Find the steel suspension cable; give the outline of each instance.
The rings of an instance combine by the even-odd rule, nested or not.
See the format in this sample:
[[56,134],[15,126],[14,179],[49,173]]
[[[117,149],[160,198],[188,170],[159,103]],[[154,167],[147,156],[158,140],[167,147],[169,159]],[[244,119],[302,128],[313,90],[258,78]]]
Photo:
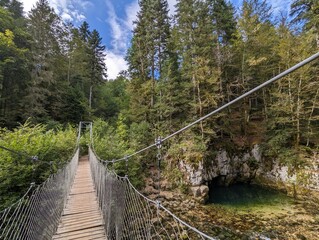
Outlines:
[[147,197],[137,190],[130,181],[128,176],[122,177],[117,175],[114,171],[107,168],[98,158],[90,147],[89,150],[89,157],[93,181],[97,192],[97,196],[100,208],[102,212],[106,234],[108,239],[208,239],[213,240],[215,239],[186,223],[167,209],[158,201],[153,200]]
[[[238,102],[244,98],[254,93],[263,88],[280,79],[293,72],[307,64],[308,64],[313,61],[319,57],[319,52],[315,54],[306,59],[290,68],[274,77],[261,84],[245,93],[231,101],[214,110],[206,115],[200,118],[184,127],[173,133],[163,138],[162,139],[162,143],[163,142],[187,130],[193,126],[205,120],[215,114],[234,104]],[[157,146],[156,143],[155,143],[148,146],[133,153],[122,158],[110,161],[111,160],[106,160],[106,162],[117,162],[126,160],[126,158],[130,158],[143,152],[147,151],[147,150]]]
[[63,169],[59,169],[56,173],[52,175],[43,183],[36,186],[33,182],[25,194],[15,203],[0,212],[0,239],[8,240],[41,239],[50,239],[55,232],[57,227],[71,187],[77,166],[79,155],[79,150],[78,149],[71,160]]
[[[46,181],[39,185],[32,183],[24,195],[19,200],[0,212],[0,240],[26,240],[51,239],[57,228],[61,214],[66,203],[73,181],[78,163],[79,155],[79,146],[81,125],[80,125],[74,154],[70,161],[62,168],[58,169],[56,173],[49,176]],[[4,147],[0,147],[0,148],[18,155],[34,160],[34,159],[26,154]]]
[[[135,239],[148,239],[152,238],[167,239],[215,239],[193,227],[175,215],[158,201],[151,200],[138,191],[131,183],[128,177],[120,177],[114,172],[106,168],[103,163],[113,163],[121,161],[127,161],[127,159],[159,145],[156,142],[138,151],[119,159],[108,161],[104,161],[98,158],[94,152],[93,136],[91,123],[90,136],[92,149],[89,147],[89,156],[94,183],[97,190],[98,199],[105,223],[105,228],[108,239],[115,239],[129,237]],[[285,76],[305,65],[319,57],[319,52],[299,63],[273,78],[254,88],[240,96],[173,133],[161,139],[161,143],[185,131],[193,126],[239,101]]]

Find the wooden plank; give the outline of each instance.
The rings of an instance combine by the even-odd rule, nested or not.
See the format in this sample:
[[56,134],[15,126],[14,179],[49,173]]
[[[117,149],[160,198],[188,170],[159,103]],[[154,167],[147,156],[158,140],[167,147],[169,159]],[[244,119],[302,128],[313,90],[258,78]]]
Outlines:
[[72,240],[77,239],[84,240],[95,239],[97,240],[106,239],[105,232],[103,225],[103,220],[101,212],[99,208],[89,166],[88,157],[80,159],[73,185],[68,198],[68,201],[63,212],[56,234],[53,236],[53,240]]
[[55,240],[62,240],[69,239],[67,240],[80,239],[105,239],[105,236],[104,231],[94,228],[90,228],[90,229],[79,230],[79,231],[63,234],[60,235],[53,238]]

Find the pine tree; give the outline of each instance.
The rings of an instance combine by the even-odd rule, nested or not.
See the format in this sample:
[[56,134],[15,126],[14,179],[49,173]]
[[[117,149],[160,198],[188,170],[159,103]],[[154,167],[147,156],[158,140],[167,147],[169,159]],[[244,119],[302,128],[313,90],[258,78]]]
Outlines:
[[224,99],[227,93],[226,88],[227,82],[227,75],[229,75],[229,69],[226,69],[226,67],[230,62],[232,56],[231,49],[232,44],[235,37],[236,29],[236,23],[234,17],[235,13],[234,7],[229,3],[223,0],[209,0],[208,3],[210,17],[213,24],[214,41],[216,42],[216,48],[214,49],[214,53],[216,60],[217,68],[217,72],[219,80],[220,86],[220,94],[223,102],[225,101]]
[[[276,31],[274,25],[271,21],[271,6],[264,0],[245,0],[238,20],[237,34],[233,49],[235,53],[234,57],[236,66],[237,76],[233,81],[229,83],[229,96],[234,97],[239,95],[249,90],[274,76],[276,69],[278,58],[273,49],[277,43]],[[246,139],[253,135],[252,131],[257,133],[262,131],[257,127],[266,115],[267,111],[268,91],[265,87],[263,90],[245,99],[232,111],[233,116],[230,125],[241,126],[231,134],[241,135]]]
[[293,22],[296,23],[300,23],[304,21],[304,30],[307,30],[313,32],[315,36],[315,40],[317,45],[318,50],[319,48],[319,2],[315,0],[294,0],[292,4],[291,5],[291,16],[293,16],[294,17]]
[[47,0],[39,0],[36,5],[31,11],[29,15],[29,19],[28,30],[33,37],[33,40],[31,49],[32,57],[32,76],[31,81],[27,90],[28,94],[26,98],[26,109],[25,116],[43,120],[49,117],[54,104],[50,98],[52,95],[56,100],[59,94],[58,87],[58,77],[60,73],[55,68],[62,56],[60,44],[63,33],[63,25],[60,19],[53,9],[49,7],[49,4]]
[[175,39],[177,35],[174,33],[174,29],[168,44],[168,56],[166,61],[164,62],[163,69],[161,76],[161,80],[158,85],[159,90],[157,91],[161,93],[160,99],[161,100],[157,102],[156,107],[159,112],[159,128],[162,132],[161,135],[167,134],[175,131],[179,129],[185,122],[187,118],[187,112],[189,112],[189,108],[187,99],[190,97],[187,90],[188,88],[182,80],[179,68],[178,57],[178,52],[176,47],[175,47],[177,40]]
[[[270,111],[268,120],[269,154],[283,161],[287,161],[291,164],[296,167],[304,145],[309,146],[315,144],[318,130],[317,123],[319,119],[318,112],[319,95],[318,70],[315,63],[304,67],[280,80],[271,91],[271,103],[269,107]],[[312,40],[312,33],[308,32],[299,36],[294,35],[285,21],[282,22],[278,29],[278,34],[280,38],[279,45],[275,48],[280,60],[278,70],[280,72],[301,61],[311,54],[316,45]],[[289,162],[289,156],[291,156],[291,161]]]
[[106,55],[105,51],[105,47],[102,43],[102,39],[100,36],[98,31],[94,29],[89,35],[88,44],[90,52],[91,80],[93,85],[94,84],[98,84],[102,82],[107,78],[105,60]]
[[83,42],[88,42],[89,37],[91,32],[90,32],[89,28],[89,24],[85,21],[84,21],[79,28],[79,31],[80,37]]
[[[30,37],[25,30],[25,20],[20,14],[8,11],[11,9],[15,9],[10,7],[10,3],[8,0],[8,5],[4,5],[5,9],[0,6],[0,83],[0,121],[1,126],[13,127],[20,121],[22,121],[23,108],[22,107],[22,102],[25,95],[25,91],[26,85],[30,77],[28,70],[29,60],[29,45]],[[2,0],[1,5],[4,4]]]
[[[176,25],[178,40],[177,48],[180,53],[181,73],[183,80],[188,85],[190,98],[188,100],[191,107],[190,111],[187,115],[194,116],[188,120],[201,117],[219,105],[221,101],[221,90],[220,86],[221,68],[220,64],[217,59],[211,56],[218,55],[218,49],[220,54],[219,38],[216,34],[216,25],[214,25],[213,16],[211,11],[211,7],[208,2],[184,0],[177,3]],[[214,132],[213,128],[214,120],[200,124],[200,133],[203,139],[205,133],[210,135]]]
[[0,6],[4,7],[5,8],[14,15],[11,16],[15,19],[23,18],[23,8],[22,3],[16,0],[0,0]]
[[132,79],[129,87],[132,96],[131,101],[131,111],[132,119],[137,120],[135,121],[144,120],[154,123],[157,114],[154,108],[156,96],[159,96],[156,92],[156,83],[160,80],[162,75],[163,65],[167,57],[167,44],[169,37],[169,23],[167,1],[165,0],[143,0],[139,2],[141,10],[138,14],[138,18],[135,23],[135,27],[133,33],[132,45],[128,52],[127,58]]

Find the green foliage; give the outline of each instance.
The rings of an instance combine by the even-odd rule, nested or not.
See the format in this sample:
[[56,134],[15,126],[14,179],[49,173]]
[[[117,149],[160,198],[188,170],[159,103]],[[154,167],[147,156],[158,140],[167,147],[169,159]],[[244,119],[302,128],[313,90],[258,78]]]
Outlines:
[[[154,142],[155,136],[166,136],[224,104],[318,51],[319,44],[318,25],[318,0],[293,0],[291,7],[292,22],[286,17],[281,17],[278,23],[273,22],[274,17],[271,6],[264,0],[244,0],[237,15],[233,5],[225,0],[178,0],[173,18],[168,17],[168,5],[166,0],[139,0],[140,9],[134,27],[131,46],[126,57],[129,69],[112,81],[106,81],[105,48],[98,30],[92,30],[86,21],[78,28],[64,22],[50,6],[48,0],[39,0],[26,18],[22,13],[22,5],[15,0],[0,2],[0,125],[11,129],[32,116],[32,123],[47,123],[35,126],[35,137],[30,136],[31,141],[40,140],[32,145],[12,133],[21,132],[22,126],[13,131],[3,130],[4,136],[12,134],[17,143],[17,147],[27,145],[29,154],[39,154],[40,149],[48,145],[53,146],[47,150],[55,158],[61,157],[58,151],[65,153],[64,146],[71,146],[71,130],[62,130],[58,123],[74,123],[96,120],[94,124],[95,149],[101,157],[108,160],[121,158]],[[176,141],[168,143],[166,157],[168,169],[178,171],[175,165],[180,159],[196,167],[200,161],[213,158],[216,151],[222,148],[234,152],[249,147],[254,144],[263,143],[263,151],[269,159],[275,158],[295,169],[301,166],[319,145],[319,93],[318,64],[314,62],[233,106],[197,125],[190,132],[184,133]],[[9,163],[1,174],[12,170],[17,179],[4,180],[7,192],[14,192],[26,187],[29,182],[21,185],[24,179],[29,179],[32,174],[39,181],[44,179],[48,171],[47,166],[39,164],[34,174],[32,166],[22,159],[18,165],[12,164],[11,154],[0,161]],[[141,185],[144,171],[155,163],[156,151],[150,150],[129,160],[129,174],[137,185]],[[81,141],[81,153],[85,154],[85,147],[90,139],[87,133]],[[122,175],[126,174],[124,162],[112,166]],[[51,158],[43,153],[40,157]],[[32,126],[23,125],[26,130]],[[39,132],[46,132],[45,138]],[[15,145],[7,138],[8,143]],[[252,160],[251,165],[257,164]],[[64,140],[51,140],[60,138]]]
[[[140,145],[134,143],[136,140],[131,139],[131,136],[137,136],[135,131],[132,135],[128,132],[128,127],[124,123],[122,117],[120,116],[117,129],[112,126],[108,123],[102,120],[98,120],[94,121],[93,126],[93,137],[94,149],[99,157],[102,159],[110,161],[114,159],[119,159],[137,150],[137,149],[133,147],[139,147]],[[127,174],[132,182],[136,187],[141,187],[143,184],[143,171],[141,159],[139,158],[130,158],[128,161],[128,172],[126,172],[126,165],[125,161],[115,163],[115,164],[110,163],[109,167],[115,169],[118,174],[122,176]],[[144,136],[139,136],[142,138]]]
[[[32,182],[41,183],[53,172],[62,167],[71,157],[74,152],[76,139],[76,131],[70,126],[63,128],[59,127],[52,130],[47,130],[47,125],[32,125],[28,122],[11,131],[4,128],[1,129],[0,146],[8,148],[20,153],[20,155],[1,149],[0,150],[0,210],[11,204],[23,194]],[[37,156],[40,161],[33,161],[26,156]],[[50,166],[52,161],[52,169]]]
[[3,7],[0,7],[0,126],[4,126],[11,127],[15,125],[17,121],[21,120],[21,107],[22,101],[25,94],[26,83],[30,77],[28,70],[29,53],[28,44],[30,37],[26,32],[25,26],[23,26],[21,19],[15,19],[13,14]]
[[131,80],[129,85],[130,101],[130,116],[133,121],[138,122],[142,121],[155,122],[157,109],[155,109],[155,104],[158,98],[158,94],[156,91],[156,86],[158,81],[162,80],[163,67],[167,59],[168,51],[167,45],[170,34],[170,26],[168,14],[168,4],[166,0],[143,0],[139,2],[140,9],[133,33],[132,43],[127,55],[127,58],[129,66],[129,72],[131,76]]
[[166,167],[164,174],[165,179],[167,179],[172,185],[171,184],[172,189],[179,189],[182,193],[187,194],[189,190],[189,186],[188,185],[184,179],[184,176],[182,172],[176,167],[170,168],[170,169]]
[[170,163],[169,165],[173,164],[170,160],[174,161],[174,164],[178,163],[179,161],[183,161],[192,166],[196,168],[197,167],[199,166],[199,162],[203,161],[205,158],[206,148],[207,148],[206,144],[200,136],[196,136],[195,134],[191,133],[182,138],[179,142],[175,141],[170,147],[167,152],[166,158]]
[[108,123],[100,119],[93,122],[93,130],[94,148],[100,158],[107,160],[117,159],[123,157],[126,153],[127,148],[126,147],[126,142],[123,141],[116,132],[116,129]]
[[306,30],[314,31],[317,35],[318,37],[319,22],[318,18],[319,14],[319,5],[318,1],[314,0],[294,0],[291,5],[291,11],[290,15],[294,17],[293,22],[299,23],[303,21],[305,21],[304,28]]
[[123,76],[119,76],[114,80],[106,82],[99,87],[96,93],[96,97],[94,101],[95,102],[94,107],[94,115],[100,118],[107,119],[114,122],[117,118],[121,111],[127,111],[129,103],[129,97],[126,89],[128,84],[128,80]]

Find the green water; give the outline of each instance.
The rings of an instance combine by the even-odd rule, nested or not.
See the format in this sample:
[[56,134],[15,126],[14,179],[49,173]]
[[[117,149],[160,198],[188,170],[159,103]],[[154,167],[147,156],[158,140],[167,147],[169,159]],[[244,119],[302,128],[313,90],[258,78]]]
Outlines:
[[[304,202],[295,200],[278,191],[272,190],[255,185],[243,184],[236,184],[228,187],[222,186],[210,186],[210,197],[207,205],[207,209],[212,212],[212,218],[217,227],[212,227],[213,232],[212,235],[217,237],[222,240],[235,239],[288,239],[294,240],[307,239],[318,239],[319,219],[319,213],[317,209],[304,204]],[[219,230],[218,226],[224,227]]]
[[215,186],[211,189],[208,203],[218,204],[226,207],[241,208],[246,207],[263,206],[268,205],[270,206],[279,205],[283,206],[292,204],[293,200],[282,193],[277,191],[265,188],[260,186],[247,184],[235,184],[227,187],[225,186]]

